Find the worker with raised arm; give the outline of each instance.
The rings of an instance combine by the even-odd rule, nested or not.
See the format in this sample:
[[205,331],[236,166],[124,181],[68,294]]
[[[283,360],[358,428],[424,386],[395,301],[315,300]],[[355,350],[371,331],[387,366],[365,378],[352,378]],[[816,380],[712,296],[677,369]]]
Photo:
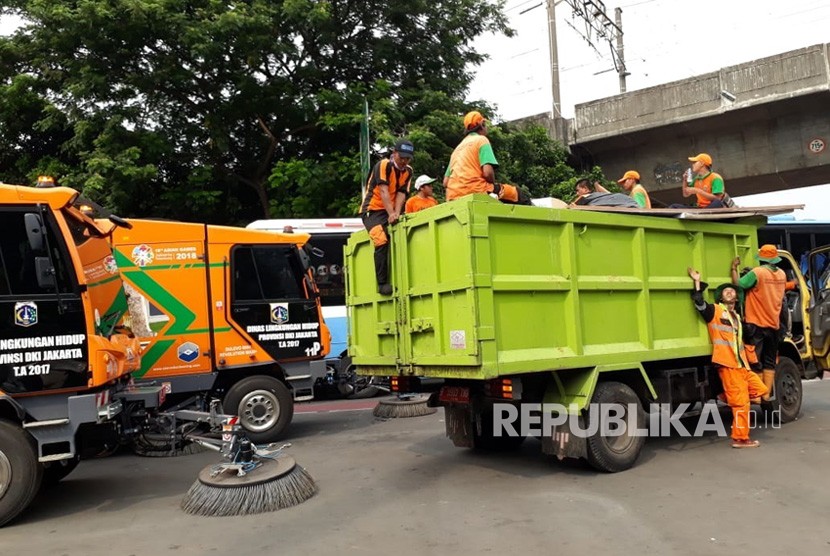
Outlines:
[[766,394],[768,390],[756,374],[750,370],[747,355],[744,348],[741,318],[736,306],[738,301],[738,286],[731,284],[725,284],[719,287],[716,293],[715,304],[707,303],[702,295],[708,285],[701,281],[700,272],[690,267],[687,272],[694,282],[692,297],[696,309],[706,323],[713,349],[712,354],[712,363],[716,367],[723,386],[726,401],[733,411],[732,435],[732,448],[754,448],[760,445],[759,441],[750,439],[749,418],[750,400]]
[[701,153],[687,159],[694,164],[682,177],[682,194],[684,198],[696,195],[696,208],[721,208],[735,206],[726,193],[723,177],[711,170],[713,163],[712,157],[706,153]]

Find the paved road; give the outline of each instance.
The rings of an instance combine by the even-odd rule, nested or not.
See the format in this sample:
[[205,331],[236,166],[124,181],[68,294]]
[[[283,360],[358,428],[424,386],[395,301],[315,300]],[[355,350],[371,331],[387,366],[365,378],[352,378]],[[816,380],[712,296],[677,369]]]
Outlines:
[[650,439],[636,468],[620,474],[597,474],[578,464],[564,464],[541,455],[538,442],[529,440],[517,454],[485,455],[453,447],[443,436],[443,412],[420,418],[377,421],[368,410],[331,411],[372,406],[363,402],[309,405],[294,418],[291,453],[315,476],[321,492],[303,505],[274,513],[237,518],[202,518],[185,515],[177,506],[200,468],[217,460],[209,453],[170,459],[153,459],[125,456],[85,462],[61,484],[41,495],[23,519],[0,532],[0,554],[73,556],[231,554],[442,554],[513,553],[708,555],[776,554],[805,556],[830,554],[830,479],[830,381],[806,383],[802,419],[779,430],[763,430],[754,435],[764,443],[759,450],[732,450],[726,439]]

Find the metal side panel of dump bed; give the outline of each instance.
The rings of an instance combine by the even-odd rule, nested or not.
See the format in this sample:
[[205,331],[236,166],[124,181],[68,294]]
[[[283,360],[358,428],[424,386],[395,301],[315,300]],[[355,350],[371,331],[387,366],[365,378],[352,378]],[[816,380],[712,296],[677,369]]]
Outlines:
[[671,359],[709,354],[711,349],[705,326],[692,306],[687,266],[695,266],[712,287],[729,280],[730,261],[738,255],[750,267],[757,247],[756,224],[684,220],[660,217],[506,205],[476,194],[408,216],[390,229],[393,296],[379,296],[375,280],[372,242],[364,231],[352,235],[345,250],[351,355],[362,374],[391,375],[406,373],[425,377],[490,379],[501,375]]

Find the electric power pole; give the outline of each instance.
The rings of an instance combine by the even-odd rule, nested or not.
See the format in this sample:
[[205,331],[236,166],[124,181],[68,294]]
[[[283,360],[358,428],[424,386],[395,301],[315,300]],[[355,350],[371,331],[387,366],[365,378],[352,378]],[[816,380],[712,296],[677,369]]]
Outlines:
[[628,74],[624,64],[623,35],[621,21],[622,9],[616,8],[616,21],[612,21],[606,12],[606,8],[602,0],[563,0],[571,7],[573,19],[581,19],[586,26],[583,34],[574,24],[568,23],[587,43],[599,53],[594,43],[594,39],[607,43],[610,48],[615,69],[619,76],[621,93],[626,91],[625,78]]
[[551,70],[552,98],[552,116],[556,137],[561,140],[564,140],[562,129],[562,122],[558,55],[558,51],[556,30],[555,7],[555,0],[547,0],[549,43]]
[[615,21],[617,29],[616,36],[617,57],[620,93],[626,93],[626,76],[628,75],[625,64],[623,39],[622,26],[622,9],[618,7],[615,10]]
[[555,9],[555,4],[554,0],[547,0],[549,43],[550,57],[552,76],[552,85],[553,117],[561,117],[560,81],[559,76],[558,51],[556,30]]

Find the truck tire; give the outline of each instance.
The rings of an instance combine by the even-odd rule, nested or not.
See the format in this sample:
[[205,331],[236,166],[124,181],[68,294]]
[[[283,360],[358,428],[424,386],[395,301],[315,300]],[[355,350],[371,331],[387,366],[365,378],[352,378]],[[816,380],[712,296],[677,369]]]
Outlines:
[[294,409],[292,395],[284,383],[273,377],[265,375],[258,375],[242,379],[231,387],[226,394],[223,401],[223,408],[226,414],[236,415],[240,416],[240,423],[247,433],[250,440],[255,443],[264,443],[273,442],[279,439],[292,420]]
[[[626,428],[625,434],[618,436],[606,436],[601,434],[602,430],[601,425],[597,431],[587,439],[587,461],[595,469],[605,472],[618,472],[631,468],[636,461],[645,442],[645,436],[632,435],[630,429]],[[639,399],[633,390],[625,384],[618,382],[600,382],[596,386],[591,402],[599,405],[600,415],[602,411],[602,404],[622,404],[626,409],[623,419],[628,423],[630,419],[635,429],[641,428],[645,423],[645,414]],[[629,404],[636,404],[637,412],[633,417],[628,415]],[[591,427],[590,414],[586,419]]]
[[77,456],[74,458],[43,464],[43,471],[41,488],[47,488],[57,484],[74,470],[79,464],[80,458]]
[[797,419],[802,405],[802,385],[800,372],[798,366],[791,358],[781,356],[777,365],[773,396],[772,400],[762,403],[762,408],[769,414],[774,411],[780,411],[780,417],[781,423],[787,423]]
[[32,437],[17,424],[0,419],[0,527],[16,517],[27,508],[39,490],[42,476],[42,465],[38,462],[37,451]]

